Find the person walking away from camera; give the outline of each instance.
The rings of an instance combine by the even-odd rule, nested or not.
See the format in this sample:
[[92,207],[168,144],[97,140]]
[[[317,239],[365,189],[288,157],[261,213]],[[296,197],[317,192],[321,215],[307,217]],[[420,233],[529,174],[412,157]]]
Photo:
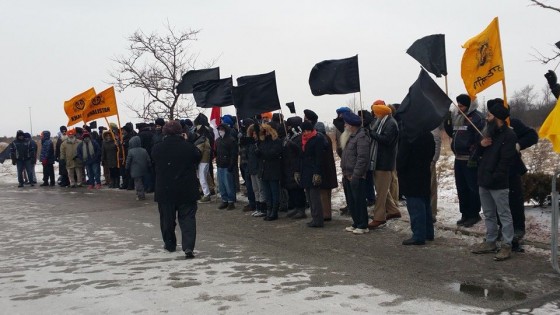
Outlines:
[[430,199],[432,218],[434,224],[437,220],[437,215],[438,193],[437,188],[438,190],[437,179],[437,162],[441,154],[441,144],[442,144],[440,127],[439,127],[431,131],[435,144],[435,151],[430,167],[431,177],[430,192],[431,194]]
[[461,217],[457,222],[457,226],[471,227],[481,220],[479,213],[481,208],[480,199],[477,182],[477,175],[478,165],[471,157],[481,138],[477,130],[482,130],[485,124],[483,116],[477,109],[476,103],[472,103],[470,97],[465,94],[460,94],[456,98],[459,109],[468,119],[468,120],[460,113],[455,114],[444,121],[444,127],[447,134],[452,139],[451,148],[455,156],[454,167],[454,173]]
[[347,227],[345,230],[357,234],[363,234],[369,232],[368,225],[368,217],[365,193],[366,189],[366,175],[370,165],[370,151],[371,141],[365,129],[361,127],[362,122],[359,116],[351,112],[346,112],[342,114],[345,122],[345,129],[351,135],[344,146],[341,159],[342,181],[346,191],[346,200],[352,219],[352,225]]
[[332,205],[331,201],[332,197],[332,189],[338,188],[338,183],[335,162],[334,157],[333,144],[331,138],[327,135],[325,125],[321,122],[316,122],[315,128],[323,137],[326,141],[326,149],[321,171],[322,179],[320,187],[321,199],[323,211],[323,217],[324,221],[332,221]]
[[396,120],[391,115],[391,110],[388,106],[380,104],[372,104],[371,109],[375,115],[377,120],[371,133],[371,137],[373,142],[371,155],[373,159],[374,178],[377,195],[376,202],[373,211],[373,219],[368,225],[369,228],[377,228],[385,224],[387,220],[400,218],[401,216],[398,206],[394,202],[395,198],[391,197],[390,189],[392,181],[392,172],[396,166],[396,159],[399,130]]
[[129,144],[129,149],[126,162],[125,164],[129,171],[133,180],[137,196],[137,200],[145,200],[144,178],[150,172],[151,164],[151,160],[149,155],[147,151],[141,145],[141,139],[139,136],[135,136],[130,139]]
[[267,214],[264,218],[265,221],[273,221],[278,219],[278,213],[280,205],[280,181],[282,173],[282,143],[275,129],[270,124],[262,124],[260,129],[259,142],[255,154],[261,161],[261,167],[259,172],[267,206]]
[[221,196],[222,202],[218,208],[220,209],[235,210],[236,194],[235,184],[233,174],[236,169],[238,146],[236,140],[231,135],[228,124],[221,124],[218,128],[219,137],[216,140],[216,161],[219,189]]
[[101,160],[101,150],[98,145],[96,141],[93,141],[89,132],[85,131],[82,136],[83,140],[77,147],[77,156],[83,163],[86,169],[87,175],[87,181],[88,189],[101,189],[101,170],[100,166]]
[[186,259],[194,258],[194,252],[196,237],[196,219],[198,192],[198,184],[192,180],[196,177],[197,166],[201,157],[200,152],[193,143],[187,141],[181,136],[182,130],[180,123],[176,121],[168,121],[161,130],[165,136],[161,142],[154,144],[151,156],[156,168],[156,185],[154,198],[157,203],[160,216],[160,228],[165,249],[170,252],[175,252],[177,243],[175,232],[176,220],[178,221],[181,231],[182,241],[182,248]]
[[199,181],[203,195],[198,202],[205,203],[210,202],[210,189],[209,185],[207,181],[209,169],[209,165],[211,162],[210,155],[211,157],[211,151],[210,142],[204,134],[203,129],[199,128],[194,132],[195,137],[194,144],[198,149],[201,153],[201,159],[197,169],[197,172]]
[[77,138],[75,128],[67,131],[67,139],[61,144],[61,148],[60,157],[61,164],[66,165],[66,167],[68,174],[70,185],[71,188],[82,187],[82,172],[83,164],[81,160],[77,158],[78,146],[82,141]]
[[305,190],[309,198],[312,220],[306,224],[308,227],[319,228],[324,226],[324,221],[320,189],[322,182],[322,178],[321,174],[322,166],[326,152],[327,142],[322,134],[318,133],[314,128],[312,124],[313,120],[307,120],[302,123],[302,160],[300,170],[296,175],[296,180]]
[[10,145],[10,153],[13,165],[16,165],[17,169],[19,188],[23,187],[24,183],[23,172],[25,171],[28,175],[32,173],[32,169],[34,166],[32,160],[35,155],[33,151],[34,149],[30,141],[25,139],[24,132],[19,129],[16,134],[16,138]]
[[430,241],[434,239],[434,230],[430,200],[431,194],[430,189],[431,173],[430,169],[435,152],[435,143],[434,138],[431,132],[425,132],[412,141],[403,137],[399,141],[397,160],[397,168],[398,176],[401,182],[401,190],[406,199],[406,205],[409,213],[411,229],[413,234],[412,237],[403,241],[401,245],[424,245],[426,240]]
[[[41,147],[40,160],[43,167],[43,183],[39,186],[54,186],[55,184],[54,164],[55,160],[55,150],[54,145],[50,137],[50,131],[45,130],[41,134]],[[50,178],[50,184],[48,183]]]
[[108,172],[110,176],[110,184],[109,188],[120,188],[120,173],[118,165],[118,158],[117,153],[118,149],[117,147],[117,143],[115,139],[115,135],[110,131],[104,131],[103,134],[102,157],[102,162],[103,166],[108,168]]
[[499,231],[497,220],[497,215],[502,225],[502,242],[500,250],[495,257],[496,261],[508,259],[511,255],[514,231],[509,203],[509,173],[517,155],[516,146],[517,140],[514,132],[508,125],[506,120],[509,116],[509,108],[505,107],[503,102],[492,100],[488,102],[487,125],[484,131],[485,136],[480,142],[477,148],[476,156],[480,156],[478,171],[479,194],[485,218],[486,232],[486,237],[485,241],[473,247],[472,252],[476,254],[492,253],[496,251]]
[[58,135],[57,136],[55,156],[56,160],[59,164],[59,185],[62,187],[66,187],[70,185],[70,182],[68,177],[68,173],[66,167],[67,166],[62,163],[61,164],[60,153],[60,149],[62,144],[67,138],[66,134],[68,129],[64,126],[60,126]]

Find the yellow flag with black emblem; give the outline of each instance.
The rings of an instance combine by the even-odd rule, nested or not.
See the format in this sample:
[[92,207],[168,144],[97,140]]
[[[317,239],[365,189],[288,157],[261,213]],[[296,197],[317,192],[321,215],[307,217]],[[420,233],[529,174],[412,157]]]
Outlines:
[[548,138],[552,144],[554,152],[560,153],[560,100],[558,100],[554,108],[545,120],[540,129],[539,130],[539,138]]
[[101,118],[113,116],[118,115],[118,111],[114,87],[110,87],[91,98],[84,109],[82,114],[82,118],[84,123]]
[[504,79],[504,70],[499,29],[498,17],[495,17],[484,31],[469,40],[462,46],[465,50],[462,60],[461,67],[461,75],[468,93],[472,100],[476,95],[490,86]]
[[75,96],[69,100],[64,102],[64,110],[69,120],[67,126],[71,126],[76,124],[82,121],[82,113],[87,104],[92,98],[96,96],[95,88],[90,88],[90,89],[79,94]]

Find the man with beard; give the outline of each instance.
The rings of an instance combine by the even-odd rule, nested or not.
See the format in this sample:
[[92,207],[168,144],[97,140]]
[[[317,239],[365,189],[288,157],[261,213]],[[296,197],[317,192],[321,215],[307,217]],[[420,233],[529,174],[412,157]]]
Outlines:
[[[351,112],[351,109],[347,107],[341,107],[336,110],[337,116],[333,121],[333,125],[335,126],[335,131],[336,153],[341,159],[342,155],[344,146],[348,140],[350,135],[348,131],[345,130],[345,123],[343,119],[343,114],[347,112]],[[349,213],[348,205],[340,209],[341,215],[344,215]],[[348,198],[347,191],[345,185],[343,185],[344,194],[346,197],[346,201]]]
[[509,108],[505,107],[503,101],[492,100],[488,102],[487,125],[485,129],[485,136],[480,142],[477,148],[477,156],[481,156],[478,169],[479,194],[485,218],[486,232],[486,238],[484,242],[473,247],[472,252],[476,254],[492,253],[496,251],[497,247],[496,243],[499,232],[496,216],[496,212],[502,225],[502,241],[501,248],[494,258],[497,261],[508,259],[511,255],[514,231],[509,203],[509,173],[516,156],[516,145],[517,139],[513,130],[508,126]]

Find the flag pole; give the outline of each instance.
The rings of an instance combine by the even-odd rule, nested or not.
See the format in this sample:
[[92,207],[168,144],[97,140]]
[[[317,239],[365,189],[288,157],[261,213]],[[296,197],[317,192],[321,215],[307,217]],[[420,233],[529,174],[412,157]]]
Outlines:
[[[110,133],[115,144],[117,151],[117,156],[118,158],[120,151],[120,149],[118,144],[116,140],[116,137],[110,127],[110,124],[107,118],[108,117],[104,117],[105,120],[107,124],[108,131],[110,131]],[[117,167],[120,168],[120,160],[117,158]],[[103,135],[100,136],[103,138]]]
[[281,122],[283,126],[285,131],[285,133],[286,137],[288,135],[287,128],[285,124],[285,122],[283,112],[281,107],[280,105]]
[[446,95],[450,95],[448,93],[448,80],[447,75],[444,76],[445,80],[445,91]]
[[458,111],[473,127],[483,138],[485,136],[482,133],[474,124],[467,116],[464,112],[462,112],[458,105],[454,102],[452,100],[452,104],[455,105],[458,110]]

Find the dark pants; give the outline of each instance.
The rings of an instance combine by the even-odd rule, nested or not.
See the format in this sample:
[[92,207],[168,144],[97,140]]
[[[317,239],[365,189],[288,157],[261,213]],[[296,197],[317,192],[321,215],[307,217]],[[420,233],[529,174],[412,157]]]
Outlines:
[[111,179],[111,187],[115,188],[119,188],[120,182],[120,173],[119,168],[115,167],[116,168],[109,168],[109,172]]
[[52,164],[45,164],[47,165],[43,165],[43,182],[48,184],[50,178],[50,184],[53,185],[55,184],[55,180],[54,165]]
[[31,159],[26,159],[28,160],[17,160],[16,167],[17,165],[18,180],[19,184],[23,184],[24,182],[23,175],[23,171],[27,172],[28,179],[30,183],[33,183],[33,171],[34,163],[33,165]]
[[343,178],[343,185],[347,192],[347,204],[351,215],[353,220],[352,226],[355,228],[366,229],[368,225],[368,217],[366,200],[365,196],[366,186],[366,180],[361,178],[357,181],[350,182],[347,178]]
[[467,161],[455,159],[454,169],[455,179],[459,203],[460,212],[464,218],[471,218],[479,216],[481,208],[480,198],[479,196],[477,178],[477,167],[467,167]]
[[256,204],[255,195],[253,190],[251,176],[245,171],[246,169],[246,164],[244,168],[242,164],[242,174],[245,174],[244,178],[245,186],[247,190],[247,196],[249,203],[250,206],[254,209],[256,209]]
[[376,200],[375,192],[374,185],[375,187],[374,180],[373,171],[367,171],[366,175],[365,184],[366,182],[365,190],[365,194],[366,200],[371,202],[371,201],[375,202]]
[[[153,192],[154,188],[154,186],[152,186],[152,182],[153,183],[151,170],[145,173],[146,174],[142,177],[143,179],[143,185],[145,192]],[[135,184],[136,186],[136,182],[135,180]]]
[[144,178],[145,177],[135,177],[133,178],[134,180],[137,197],[140,199],[145,199],[144,179]]
[[322,204],[321,199],[321,191],[319,187],[312,187],[306,189],[309,195],[310,206],[311,210],[312,222],[319,225],[323,225],[324,221]]
[[280,182],[277,180],[262,180],[262,183],[266,201],[267,204],[269,209],[275,208],[277,211],[279,206],[280,200]]
[[293,207],[299,210],[303,210],[305,209],[306,199],[305,192],[303,188],[297,188],[293,189],[288,189],[288,192],[289,200],[293,205]]
[[434,230],[432,217],[430,197],[417,197],[405,196],[406,198],[407,209],[409,213],[410,219],[411,229],[413,233],[413,240],[420,242],[424,242],[428,239],[434,239]]
[[513,224],[514,231],[514,235],[520,238],[524,237],[525,231],[525,223],[524,202],[522,185],[521,180],[521,176],[513,171],[510,171],[509,182],[509,202],[510,208]]
[[177,244],[175,233],[176,219],[177,218],[181,230],[182,242],[182,251],[193,251],[194,249],[196,238],[196,222],[197,202],[192,202],[190,203],[182,204],[162,203],[158,203],[158,208],[160,215],[160,227],[163,239],[166,249],[175,249]]
[[62,186],[66,186],[70,185],[69,177],[68,176],[68,172],[66,168],[66,164],[65,161],[59,161],[59,167],[60,183],[58,183]]

